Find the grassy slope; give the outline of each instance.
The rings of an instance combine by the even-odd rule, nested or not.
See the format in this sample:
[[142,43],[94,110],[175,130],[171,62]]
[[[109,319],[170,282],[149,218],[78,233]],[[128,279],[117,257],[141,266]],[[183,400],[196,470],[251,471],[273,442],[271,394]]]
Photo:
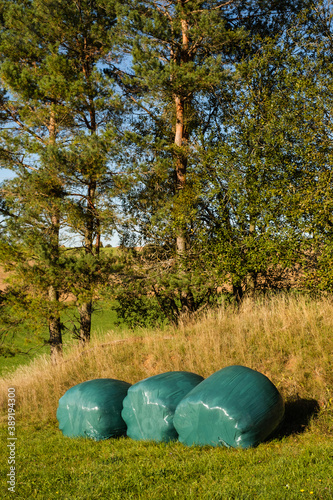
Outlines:
[[[174,330],[170,329],[162,332],[142,331],[140,338],[115,343],[114,334],[92,343],[85,355],[77,349],[67,354],[59,366],[51,366],[47,359],[35,360],[31,367],[23,367],[7,380],[0,380],[0,406],[5,408],[7,387],[14,384],[17,395],[17,485],[15,498],[65,499],[190,498],[252,499],[319,498],[328,499],[333,497],[332,469],[333,457],[333,334],[333,305],[328,301],[312,301],[281,298],[265,304],[246,303],[238,313],[222,308],[217,315],[212,314],[200,321]],[[112,377],[134,382],[163,371],[182,369],[199,373],[206,377],[218,369],[230,364],[244,364],[265,373],[279,388],[286,400],[286,420],[284,426],[274,438],[252,450],[230,450],[222,448],[196,447],[187,448],[179,443],[159,444],[133,441],[127,438],[97,442],[63,437],[58,429],[55,414],[59,397],[72,385],[91,378]],[[6,492],[6,454],[2,454],[0,467],[3,487],[1,491]],[[0,433],[6,442],[6,428]]]

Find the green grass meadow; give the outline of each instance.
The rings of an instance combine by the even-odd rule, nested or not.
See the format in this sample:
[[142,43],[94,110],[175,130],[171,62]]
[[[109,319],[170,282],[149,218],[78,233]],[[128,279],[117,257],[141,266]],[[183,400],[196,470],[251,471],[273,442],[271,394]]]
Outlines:
[[[81,438],[77,439],[65,438],[55,426],[27,426],[20,424],[17,431],[17,465],[16,494],[8,493],[1,498],[14,497],[20,499],[128,499],[245,499],[301,499],[305,498],[330,499],[333,495],[332,465],[333,461],[333,446],[331,440],[310,432],[278,439],[262,444],[255,449],[241,450],[206,447],[186,447],[179,443],[160,444],[133,441],[128,438],[96,442]],[[1,455],[2,487],[5,493],[6,456]]]
[[[94,334],[90,346],[83,351],[76,347],[68,348],[58,365],[52,365],[46,356],[35,357],[30,364],[23,365],[0,379],[0,397],[1,413],[0,498],[31,499],[204,499],[238,500],[245,499],[332,499],[333,494],[333,303],[327,300],[315,301],[299,298],[290,300],[283,298],[264,303],[247,302],[239,311],[228,308],[208,314],[195,322],[159,330],[136,330],[116,329],[107,311],[95,316]],[[259,446],[247,450],[218,447],[188,447],[178,442],[162,443],[134,441],[127,437],[96,442],[81,438],[74,439],[62,436],[56,417],[58,400],[70,386],[92,378],[116,378],[133,383],[146,377],[172,370],[187,370],[206,376],[229,364],[243,364],[266,374],[279,389],[284,398],[286,407],[285,420],[278,430]],[[15,387],[16,397],[15,492],[8,491],[9,466],[8,387]]]

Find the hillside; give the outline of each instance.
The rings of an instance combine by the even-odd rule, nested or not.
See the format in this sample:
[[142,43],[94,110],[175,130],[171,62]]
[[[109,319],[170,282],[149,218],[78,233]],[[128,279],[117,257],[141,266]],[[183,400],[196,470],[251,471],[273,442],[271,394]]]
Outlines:
[[[28,366],[19,367],[13,374],[0,380],[1,420],[5,425],[8,387],[14,387],[16,394],[17,435],[20,452],[17,457],[20,467],[16,485],[17,498],[112,499],[135,498],[173,499],[224,498],[296,499],[311,495],[315,499],[330,499],[333,493],[331,466],[333,454],[333,374],[332,365],[333,343],[333,303],[328,300],[313,300],[302,297],[281,296],[268,301],[257,302],[246,301],[240,310],[223,307],[190,324],[159,330],[139,330],[119,333],[111,330],[102,338],[95,338],[85,350],[74,348],[54,367],[46,356],[36,359]],[[56,414],[59,399],[68,388],[83,381],[95,378],[115,378],[134,383],[146,377],[171,370],[185,370],[208,376],[218,369],[231,364],[242,364],[259,371],[269,377],[283,395],[286,405],[285,421],[277,433],[256,448],[247,450],[205,447],[187,447],[177,442],[165,444],[135,441],[125,438],[96,442],[85,439],[66,439],[58,429]],[[3,479],[8,467],[4,453],[0,459]],[[6,425],[0,433],[6,437]]]
[[[245,301],[240,310],[225,306],[215,312],[211,312],[197,321],[175,328],[171,327],[160,330],[110,331],[103,337],[94,338],[89,347],[83,350],[73,347],[56,366],[52,366],[47,357],[37,358],[28,365],[18,369],[8,380],[1,380],[3,391],[9,382],[21,388],[19,399],[22,416],[54,421],[54,409],[58,399],[66,389],[75,384],[91,378],[110,377],[126,380],[132,383],[149,376],[169,370],[188,370],[206,377],[222,367],[233,364],[241,364],[262,372],[279,388],[286,400],[304,399],[316,401],[321,408],[332,406],[333,382],[332,357],[333,351],[333,303],[327,299],[314,300],[298,297],[281,296],[271,300],[259,302]],[[43,398],[43,408],[37,402]]]

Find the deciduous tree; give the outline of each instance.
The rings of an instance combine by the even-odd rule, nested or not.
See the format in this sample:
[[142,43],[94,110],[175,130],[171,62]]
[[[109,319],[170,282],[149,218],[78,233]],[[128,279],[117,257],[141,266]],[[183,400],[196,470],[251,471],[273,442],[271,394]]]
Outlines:
[[[133,158],[129,168],[136,182],[127,199],[127,208],[131,215],[137,214],[134,225],[145,241],[166,245],[169,249],[174,243],[177,265],[182,275],[194,270],[195,262],[201,262],[199,275],[206,277],[202,270],[202,255],[206,250],[203,235],[223,227],[223,246],[230,246],[230,229],[234,223],[232,215],[227,216],[224,196],[228,175],[223,169],[218,151],[226,145],[232,152],[233,144],[226,142],[232,137],[231,108],[235,110],[234,98],[238,98],[238,105],[246,106],[246,101],[240,102],[238,80],[235,71],[236,64],[256,58],[269,39],[279,38],[292,23],[297,13],[304,4],[300,2],[212,1],[157,1],[125,2],[120,12],[120,25],[129,38],[124,48],[131,53],[133,64],[128,74],[118,72],[119,81],[127,95],[137,106],[138,119],[133,119],[133,134],[128,138],[135,143],[137,158]],[[193,290],[199,286],[195,278],[190,286],[185,278],[183,291],[179,290],[183,309],[192,310],[194,306]],[[228,179],[241,182],[240,164],[230,158],[227,168],[232,174]],[[205,224],[204,220],[209,211],[214,212],[214,204],[218,197],[225,211],[210,219],[210,225]],[[230,261],[234,248],[230,253],[225,267],[240,266],[235,257]],[[253,199],[254,193],[248,188],[247,195]],[[215,247],[215,252],[220,252],[222,248]],[[252,174],[248,168],[248,180]]]

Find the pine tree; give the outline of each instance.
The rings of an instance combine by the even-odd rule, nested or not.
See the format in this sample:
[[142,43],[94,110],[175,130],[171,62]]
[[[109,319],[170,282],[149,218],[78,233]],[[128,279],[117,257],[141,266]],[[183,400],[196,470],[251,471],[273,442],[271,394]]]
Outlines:
[[[120,123],[116,121],[116,110],[120,108],[119,100],[114,94],[112,82],[109,76],[103,74],[102,67],[111,56],[112,42],[111,32],[116,20],[112,3],[104,1],[89,1],[35,0],[31,2],[5,1],[4,26],[2,37],[2,64],[1,77],[9,92],[4,110],[15,125],[10,132],[7,125],[2,134],[8,164],[17,169],[29,184],[31,177],[24,173],[27,168],[35,170],[43,176],[51,169],[61,188],[62,212],[55,211],[51,218],[52,238],[54,245],[53,261],[59,261],[59,233],[60,225],[83,237],[83,256],[78,256],[77,273],[72,275],[72,283],[66,274],[66,287],[76,294],[80,317],[80,342],[85,343],[90,337],[93,293],[99,258],[100,236],[113,215],[112,204],[106,198],[114,185],[114,176],[110,169],[110,156],[114,142],[114,128]],[[59,301],[59,293],[54,289],[49,288],[49,301],[55,302]],[[80,280],[79,270],[83,270],[81,261],[85,261],[86,280]],[[50,198],[49,192],[44,192],[41,185],[39,195]],[[72,271],[76,270],[71,255],[69,261]],[[58,316],[54,321],[54,328],[60,325]],[[46,144],[45,137],[47,132],[49,137]]]
[[[61,180],[52,163],[46,160],[47,153],[55,144],[57,140],[59,121],[59,102],[54,95],[51,88],[43,89],[38,80],[48,79],[48,70],[40,66],[48,51],[45,45],[34,45],[28,35],[24,22],[33,26],[34,18],[31,11],[24,10],[14,2],[4,2],[4,20],[1,43],[2,62],[1,67],[1,78],[4,86],[10,93],[2,97],[2,114],[7,121],[1,133],[2,147],[2,160],[4,165],[15,170],[20,176],[7,184],[2,191],[9,207],[7,227],[8,243],[3,246],[5,264],[15,268],[17,263],[22,263],[17,275],[33,278],[32,273],[38,274],[36,260],[48,265],[52,268],[56,267],[59,259],[59,239],[61,203],[63,192]],[[49,304],[47,313],[51,352],[51,356],[54,360],[62,349],[62,332],[59,309],[59,294],[53,275],[43,282],[43,292]],[[35,166],[35,156],[39,156],[42,166]]]

